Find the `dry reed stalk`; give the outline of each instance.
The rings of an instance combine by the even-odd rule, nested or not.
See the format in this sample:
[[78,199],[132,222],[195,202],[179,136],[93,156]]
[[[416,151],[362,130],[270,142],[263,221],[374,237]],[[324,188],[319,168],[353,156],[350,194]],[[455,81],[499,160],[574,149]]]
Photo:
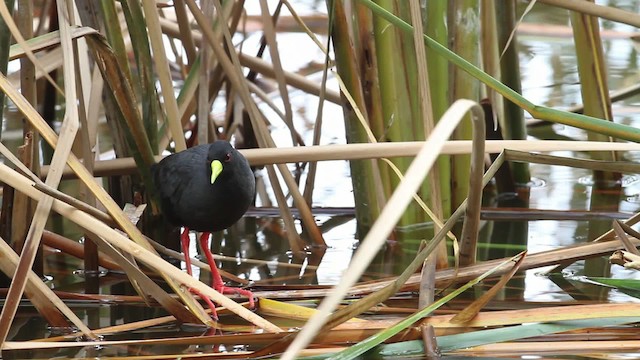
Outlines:
[[[416,55],[416,61],[418,68],[418,88],[422,101],[420,103],[420,110],[424,125],[424,138],[427,138],[435,125],[433,105],[432,103],[429,79],[429,69],[424,41],[422,37],[424,33],[420,4],[418,0],[410,0],[410,7],[411,21],[414,26],[413,38]],[[430,206],[435,216],[429,215],[434,220],[434,232],[436,232],[442,227],[441,222],[444,217],[444,213],[440,182],[440,170],[438,165],[429,172],[428,179],[429,188],[433,190],[430,193]],[[438,248],[436,253],[431,260],[436,267],[441,268],[447,267],[448,265],[446,244],[443,242]],[[433,272],[427,272],[423,274],[429,274],[433,275]],[[428,283],[427,278],[423,282]]]
[[[39,61],[43,63],[43,68],[36,68],[36,78],[40,80],[47,71],[51,72],[58,69],[62,66],[62,52],[60,48],[56,48],[39,57]],[[20,72],[14,72],[8,75],[11,84],[16,88],[20,88]]]
[[[305,32],[314,42],[323,53],[325,55],[324,64],[322,72],[322,79],[320,82],[320,93],[318,97],[318,105],[315,119],[313,127],[312,143],[313,147],[319,145],[322,133],[325,100],[326,100],[328,74],[331,61],[330,55],[315,34],[308,28],[288,1],[285,0],[284,3],[299,25],[303,28]],[[310,208],[313,202],[313,193],[314,191],[318,162],[310,162],[308,165],[307,176],[305,182],[303,197]]]
[[[283,71],[284,79],[287,85],[293,87],[310,94],[320,96],[322,92],[322,88],[316,82],[311,80],[304,76],[288,71]],[[237,55],[241,65],[266,77],[275,78],[276,73],[272,64],[257,57],[250,56],[240,52]],[[160,23],[165,34],[172,37],[179,37],[182,28],[177,24],[170,20],[161,18]],[[336,104],[341,104],[342,101],[338,92],[331,90],[326,90],[325,99]],[[201,31],[193,30],[191,34],[195,42],[199,45],[202,41],[203,35]]]
[[636,317],[640,315],[640,310],[635,304],[625,303],[617,304],[566,305],[525,309],[494,311],[481,312],[477,314],[475,318],[468,322],[462,323],[458,323],[451,321],[456,315],[441,315],[429,317],[421,322],[432,325],[437,328],[455,328],[503,326],[535,322],[548,322],[587,319],[593,319],[613,317]]
[[604,6],[586,2],[581,0],[538,0],[539,2],[557,7],[575,11],[589,15],[591,15],[616,22],[630,25],[637,28],[640,27],[640,16],[636,13],[635,13],[610,6]]
[[[226,53],[221,45],[215,41],[216,37],[213,30],[205,26],[207,22],[202,12],[193,0],[187,0],[187,4],[217,57],[228,78],[235,90],[242,100],[253,126],[259,146],[262,148],[275,146],[268,130],[262,121],[262,118],[256,104],[252,100],[242,73],[236,52]],[[277,167],[293,198],[296,206],[300,212],[300,216],[310,237],[315,244],[322,246],[326,245],[311,213],[303,198],[293,177],[287,167],[279,164]],[[234,48],[227,28],[223,27],[224,38],[230,48]],[[289,218],[286,203],[278,202],[285,219]],[[271,166],[267,166],[270,179],[276,179],[274,170]],[[289,224],[287,234],[297,234],[296,229]],[[275,188],[280,186],[279,182],[272,180],[271,185]],[[218,0],[215,0],[216,9],[220,12],[221,6]]]
[[[458,350],[453,353],[458,354],[472,354],[475,356],[522,356],[525,354],[547,355],[559,355],[563,354],[572,355],[583,355],[593,353],[637,353],[640,349],[640,340],[609,340],[607,341],[576,341],[554,342],[543,341],[541,342],[506,342],[479,346]],[[597,357],[603,356],[599,354]]]
[[[33,271],[29,271],[25,287],[25,291],[33,304],[43,316],[53,326],[58,326],[67,327],[68,325],[64,317],[70,320],[72,324],[78,328],[83,335],[94,340],[98,339],[97,334],[93,333],[73,312]],[[3,259],[0,263],[0,268],[7,276],[11,276],[15,271],[19,261],[19,257],[9,245],[2,239],[0,239],[0,258]],[[54,305],[53,309],[51,305]]]
[[[78,113],[80,125],[79,132],[79,139],[76,138],[75,146],[80,146],[80,149],[74,149],[76,154],[80,154],[84,164],[88,171],[92,173],[98,153],[96,153],[97,135],[98,121],[97,110],[92,111],[94,116],[89,117],[89,113],[91,98],[94,102],[99,99],[98,94],[102,95],[102,88],[103,82],[98,81],[94,88],[93,80],[97,77],[101,79],[99,69],[91,69],[87,42],[83,37],[74,42],[75,55],[78,60],[78,73],[88,75],[79,77],[78,85],[80,88],[78,92],[78,96],[79,112]],[[84,254],[84,271],[89,276],[93,276],[96,280],[99,270],[98,249],[96,244],[90,233],[85,233]],[[92,206],[96,206],[96,199],[85,185],[81,185],[79,191],[79,197],[86,204]],[[86,292],[98,292],[98,281],[86,282]],[[80,18],[74,5],[74,13],[75,18]],[[134,281],[132,286],[136,287],[137,285]],[[95,105],[95,110],[100,107]],[[92,93],[92,90],[99,93]]]
[[294,146],[298,143],[295,137],[293,129],[294,129],[292,108],[284,75],[284,71],[280,57],[276,36],[275,26],[274,22],[278,19],[273,19],[270,15],[268,3],[264,0],[259,0],[262,18],[263,20],[263,37],[268,48],[274,72],[275,78],[285,114],[284,121],[292,131],[290,132],[292,144]]
[[[200,66],[198,79],[197,104],[196,116],[197,120],[197,138],[198,144],[206,144],[211,142],[209,138],[209,115],[211,107],[209,100],[209,84],[211,73],[210,47],[204,42],[199,49]],[[202,10],[212,19],[213,17],[213,5],[211,0],[206,0],[201,2]],[[215,130],[211,132],[215,137]],[[215,138],[210,139],[215,141]]]
[[[269,164],[280,164],[297,162],[368,159],[389,157],[415,156],[424,142],[409,142],[380,143],[370,144],[360,143],[294,147],[263,148],[257,149],[243,149],[239,151],[247,158],[251,165],[257,166]],[[640,151],[640,145],[633,143],[583,142],[569,141],[543,140],[490,140],[485,142],[485,153],[498,153],[506,149],[524,152],[579,151]],[[95,176],[106,176],[135,173],[137,168],[132,158],[120,158],[111,160],[96,161]],[[441,153],[451,155],[470,153],[471,149],[471,141],[465,140],[446,141]],[[557,163],[544,161],[545,156],[540,154],[529,154],[529,161],[545,164],[563,165],[567,161],[578,160],[556,157]],[[594,167],[601,166],[617,166],[616,170],[625,172],[625,165],[634,170],[637,164],[629,162],[618,162],[614,164],[592,163]],[[71,177],[74,173],[71,168],[67,167],[64,173],[65,178]],[[49,166],[43,166],[40,176],[45,177],[48,171]],[[161,160],[159,155],[155,161]]]
[[[177,24],[180,33],[179,37],[185,52],[187,58],[188,64],[193,64],[196,58],[196,53],[194,41],[190,30],[190,23],[188,15],[186,10],[186,6],[184,0],[176,0],[174,3],[174,8],[176,16]],[[161,24],[164,18],[161,18],[160,20]]]
[[[36,205],[22,194],[15,193],[13,207],[10,214],[6,214],[11,218],[11,235],[9,240],[14,249],[22,249],[33,214]],[[39,158],[38,137],[31,130],[31,126],[25,126],[23,130],[24,144],[18,147],[17,153],[23,163],[30,169],[35,172],[39,171],[40,163]],[[20,89],[21,93],[33,106],[37,106],[37,101],[35,67],[26,57],[20,60]],[[19,28],[19,32],[28,40],[33,39],[33,4],[31,1],[19,0],[15,15]],[[39,245],[33,269],[39,274],[43,274],[42,249]]]
[[[228,308],[238,315],[268,331],[277,332],[281,330],[277,327],[246,309],[230,299],[164,261],[155,253],[140,245],[127,239],[115,230],[87,214],[76,209],[58,200],[52,200],[54,210],[85,229],[89,229],[104,239],[110,244],[125,252],[133,255],[137,259],[164,276],[191,288],[196,289],[216,302]],[[31,182],[5,165],[0,164],[0,177],[3,181],[42,203],[45,199],[43,195],[33,188]]]
[[[77,242],[55,233],[45,230],[43,234],[43,244],[80,259],[84,259],[84,246]],[[122,269],[119,264],[103,254],[98,258],[100,266],[110,270]]]
[[148,33],[156,69],[156,74],[160,83],[162,94],[164,101],[164,109],[166,113],[166,117],[172,136],[177,151],[181,151],[186,149],[186,144],[180,120],[179,112],[172,81],[170,75],[171,73],[162,38],[162,33],[159,21],[159,16],[155,2],[147,1],[142,2],[145,15],[146,25],[149,30]]
[[[29,198],[18,192],[13,194],[13,202],[11,211],[6,214],[11,219],[10,226],[11,232],[9,242],[13,248],[19,251],[23,248],[27,233],[33,214],[33,210],[36,205]],[[27,132],[24,136],[24,141],[23,145],[19,146],[16,153],[19,158],[18,162],[24,164],[24,168],[29,171],[27,173],[34,170],[33,153],[34,148],[33,141],[33,132]],[[43,269],[42,258],[34,264],[34,269],[40,269],[36,271],[41,274]],[[41,257],[41,247],[38,250],[38,257]]]
[[[567,261],[575,261],[591,257],[604,256],[624,247],[619,241],[607,241],[605,242],[595,242],[570,246],[559,249],[550,250],[537,253],[529,253],[521,266],[521,270],[527,270],[556,264]],[[475,278],[497,264],[504,259],[494,259],[471,266],[457,269],[443,269],[436,272],[436,286],[450,285],[455,282],[463,282]],[[303,290],[269,291],[261,291],[255,292],[256,296],[272,298],[307,298],[324,297],[331,293],[332,289],[307,289]],[[360,296],[380,290],[392,283],[395,278],[390,278],[357,285],[350,288],[348,296]],[[420,274],[414,274],[407,281],[405,286],[400,290],[409,291],[416,290],[420,282]],[[629,238],[635,246],[640,246],[640,239]],[[496,275],[503,275],[499,271]]]
[[632,244],[627,235],[628,234],[633,237],[640,238],[640,233],[638,232],[627,224],[619,221],[620,220],[613,220],[613,230],[617,233],[618,239],[622,242],[624,246],[626,251],[632,254],[636,255],[640,255],[640,251]]
[[524,252],[513,267],[509,269],[505,274],[501,276],[499,281],[488,290],[485,292],[478,298],[454,316],[450,321],[453,323],[468,324],[496,295],[505,288],[508,281],[512,279],[515,274],[519,269],[526,256],[526,252]]
[[4,1],[0,6],[0,14],[15,40],[20,46],[26,55],[32,63],[42,74],[48,81],[60,94],[64,94],[63,90],[57,85],[56,81],[49,76],[48,71],[43,70],[44,68],[43,64],[45,64],[42,60],[38,60],[28,44],[18,29]]
[[[129,345],[148,346],[156,346],[160,345],[169,346],[200,345],[231,344],[254,345],[264,345],[281,339],[288,335],[285,333],[264,333],[260,334],[242,334],[198,336],[167,338],[126,340],[104,341],[95,342],[79,341],[72,341],[62,342],[53,340],[43,339],[36,341],[9,341],[3,350],[12,350],[70,348],[74,348],[86,346],[125,346]],[[313,345],[320,346],[334,344],[343,344],[347,342],[357,342],[373,334],[379,328],[371,329],[337,330],[321,334]],[[416,339],[419,335],[416,331],[412,331],[408,334],[395,339],[403,341]],[[229,353],[207,353],[203,355],[229,355]],[[122,331],[126,331],[126,327],[116,326]],[[114,332],[106,332],[102,334],[108,334]],[[234,355],[239,354],[234,351]]]
[[536,153],[527,153],[511,149],[505,150],[506,160],[550,165],[557,166],[564,166],[594,170],[598,170],[628,173],[637,173],[640,169],[640,165],[634,162],[618,161],[608,161],[585,159],[574,158],[555,156]]
[[[68,3],[57,2],[57,7],[60,30],[61,44],[64,60],[64,87],[66,98],[66,113],[60,131],[60,141],[53,155],[51,163],[51,169],[45,181],[46,185],[56,188],[61,181],[65,163],[70,155],[75,136],[79,128],[76,89],[76,65],[73,52],[73,45],[69,30],[73,19],[69,12]],[[33,265],[37,251],[41,240],[41,236],[53,203],[53,198],[45,197],[37,205],[32,222],[29,229],[21,256],[11,283],[5,304],[0,315],[0,345],[5,341],[12,323],[25,288],[29,271]],[[5,93],[10,92],[5,88]],[[23,115],[28,116],[24,111]]]

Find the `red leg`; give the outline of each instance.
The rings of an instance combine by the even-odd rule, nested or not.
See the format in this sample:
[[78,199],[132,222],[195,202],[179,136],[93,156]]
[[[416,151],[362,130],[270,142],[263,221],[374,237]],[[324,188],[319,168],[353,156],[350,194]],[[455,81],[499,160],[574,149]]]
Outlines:
[[186,270],[189,275],[192,275],[191,261],[189,251],[190,240],[189,235],[189,230],[186,226],[182,233],[180,238],[181,242],[182,251],[184,255],[186,267]]
[[224,288],[224,283],[218,270],[215,261],[211,252],[209,244],[209,240],[211,233],[207,232],[202,232],[200,239],[200,244],[203,251],[207,259],[208,264],[209,264],[212,276],[212,287],[217,291],[222,292],[218,289]]
[[[181,243],[182,251],[184,255],[185,259],[186,270],[189,275],[192,276],[192,271],[190,255],[189,248],[190,242],[189,233],[189,229],[185,227],[181,235]],[[197,290],[193,288],[189,288],[189,291],[199,296],[207,305],[211,310],[211,315],[217,322],[218,318],[215,306],[209,297],[205,296]]]
[[225,286],[217,267],[209,246],[209,241],[210,233],[204,231],[200,238],[200,245],[204,252],[210,267],[213,279],[212,282],[212,287],[217,291],[223,294],[239,294],[245,296],[249,299],[249,304],[251,308],[255,307],[254,297],[253,293],[247,290],[242,289],[234,287],[229,287]]

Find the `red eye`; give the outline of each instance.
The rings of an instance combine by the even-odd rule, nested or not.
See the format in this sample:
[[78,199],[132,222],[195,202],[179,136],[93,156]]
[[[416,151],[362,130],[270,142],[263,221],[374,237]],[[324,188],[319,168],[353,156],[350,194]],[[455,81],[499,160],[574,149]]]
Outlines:
[[225,158],[224,161],[225,162],[230,162],[232,158],[231,155],[231,153],[227,153]]

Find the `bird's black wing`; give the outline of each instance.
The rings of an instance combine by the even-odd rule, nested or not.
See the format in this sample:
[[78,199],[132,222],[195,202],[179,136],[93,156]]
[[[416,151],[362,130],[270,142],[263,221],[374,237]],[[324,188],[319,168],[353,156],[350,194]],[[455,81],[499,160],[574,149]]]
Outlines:
[[170,220],[178,222],[177,214],[179,210],[175,208],[181,203],[183,196],[187,196],[192,187],[191,183],[195,173],[206,163],[206,151],[183,151],[164,158],[161,162],[153,166],[152,169],[155,187],[161,201],[163,210]]

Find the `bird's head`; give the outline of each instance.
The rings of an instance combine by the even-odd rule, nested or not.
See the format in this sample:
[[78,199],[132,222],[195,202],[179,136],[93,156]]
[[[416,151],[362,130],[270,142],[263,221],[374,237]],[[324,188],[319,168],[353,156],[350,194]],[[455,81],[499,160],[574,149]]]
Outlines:
[[207,157],[207,161],[209,164],[211,170],[211,174],[210,183],[213,184],[223,171],[226,164],[231,163],[233,157],[233,153],[234,149],[228,142],[224,141],[218,141],[211,144]]

